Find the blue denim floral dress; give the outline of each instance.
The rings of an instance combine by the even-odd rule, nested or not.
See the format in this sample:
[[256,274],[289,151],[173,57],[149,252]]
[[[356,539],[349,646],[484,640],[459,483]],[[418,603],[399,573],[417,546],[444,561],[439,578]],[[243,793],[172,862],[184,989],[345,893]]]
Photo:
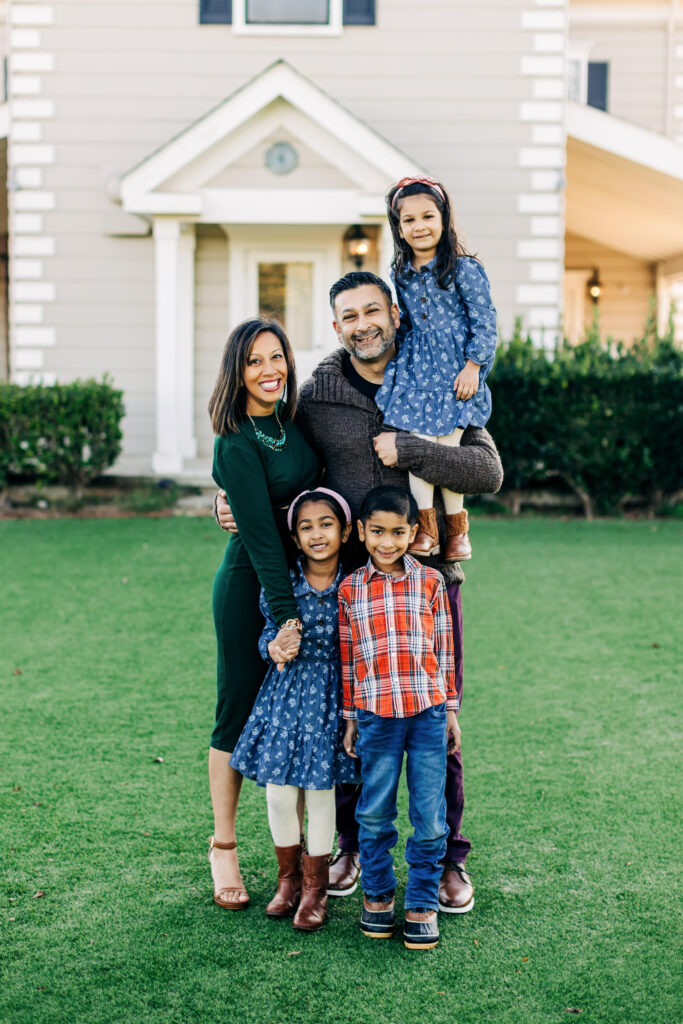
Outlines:
[[[473,257],[458,257],[455,276],[446,289],[439,288],[434,270],[436,258],[417,271],[410,265],[399,280],[394,277],[401,315],[397,356],[387,365],[383,383],[376,396],[376,403],[383,413],[386,424],[405,431],[437,437],[451,434],[455,429],[470,426],[485,427],[491,412],[491,397],[486,378],[493,364],[497,339],[496,312],[491,300],[488,278],[481,264]],[[457,399],[453,387],[456,376],[469,359],[481,366],[478,392],[467,401]]]
[[320,790],[332,788],[337,783],[359,781],[354,761],[344,752],[342,744],[344,725],[341,709],[341,686],[337,591],[343,575],[340,570],[333,584],[324,591],[315,590],[307,580],[299,562],[291,577],[303,630],[299,655],[279,672],[270,659],[267,648],[279,631],[262,590],[259,605],[267,622],[259,642],[260,654],[270,665],[250,716],[231,756],[231,767],[261,784],[270,783]]

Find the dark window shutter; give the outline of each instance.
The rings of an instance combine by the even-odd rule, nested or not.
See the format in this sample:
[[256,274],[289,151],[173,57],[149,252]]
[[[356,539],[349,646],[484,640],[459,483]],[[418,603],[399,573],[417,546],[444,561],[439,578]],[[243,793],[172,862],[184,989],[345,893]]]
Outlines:
[[607,111],[608,62],[588,62],[588,69],[587,92],[587,104],[600,110]]
[[343,7],[343,25],[376,25],[375,6],[375,0],[344,0]]
[[230,24],[232,20],[232,0],[199,0],[199,18],[200,24]]

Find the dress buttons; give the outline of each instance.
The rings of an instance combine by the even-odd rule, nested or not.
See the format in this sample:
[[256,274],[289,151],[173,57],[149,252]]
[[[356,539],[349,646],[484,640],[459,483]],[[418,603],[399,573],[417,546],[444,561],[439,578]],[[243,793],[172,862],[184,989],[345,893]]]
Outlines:
[[424,320],[428,319],[428,314],[426,313],[422,313],[422,319]]
[[325,602],[323,598],[319,598],[318,601],[319,605],[323,605]]
[[426,296],[422,296],[420,300],[423,304],[427,302],[427,300]]
[[322,618],[321,617],[318,621],[318,625],[320,626],[324,626],[325,622],[326,621]]

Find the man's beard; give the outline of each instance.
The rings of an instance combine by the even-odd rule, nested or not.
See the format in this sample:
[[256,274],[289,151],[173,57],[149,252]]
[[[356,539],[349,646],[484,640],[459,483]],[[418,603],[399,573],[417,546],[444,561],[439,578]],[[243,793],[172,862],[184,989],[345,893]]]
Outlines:
[[[373,361],[381,357],[394,344],[396,332],[392,325],[384,329],[377,328],[378,333],[373,344],[365,348],[357,347],[358,343],[363,341],[363,338],[347,337],[342,334],[342,344],[344,349],[360,361]],[[371,337],[376,334],[374,329],[372,332],[368,332]]]

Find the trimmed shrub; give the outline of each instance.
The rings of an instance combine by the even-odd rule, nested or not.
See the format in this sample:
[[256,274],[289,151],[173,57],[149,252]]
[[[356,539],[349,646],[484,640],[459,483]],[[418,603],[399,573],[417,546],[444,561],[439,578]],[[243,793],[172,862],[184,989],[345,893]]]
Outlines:
[[586,515],[615,512],[629,498],[644,498],[654,506],[683,487],[683,354],[674,347],[671,328],[664,337],[658,337],[651,318],[641,339],[628,349],[612,340],[601,343],[597,320],[581,344],[574,346],[565,341],[554,353],[546,354],[521,334],[519,323],[511,341],[500,348],[491,377],[494,400],[490,428],[500,451],[506,475],[505,489],[514,492],[559,477],[580,497]]
[[9,384],[0,384],[0,487],[5,486],[10,475],[34,481],[67,486],[76,497],[80,497],[85,486],[112,465],[120,452],[122,434],[120,425],[124,414],[122,392],[114,389],[106,377],[102,382],[91,380],[48,386],[37,385],[25,387]]

